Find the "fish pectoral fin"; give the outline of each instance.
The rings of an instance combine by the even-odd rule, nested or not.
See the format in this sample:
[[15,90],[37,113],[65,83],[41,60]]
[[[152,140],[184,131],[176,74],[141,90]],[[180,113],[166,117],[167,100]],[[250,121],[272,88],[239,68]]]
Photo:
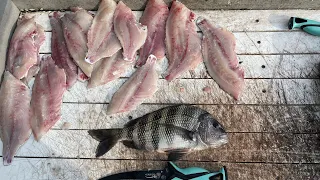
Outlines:
[[168,160],[171,161],[176,161],[180,159],[191,150],[187,149],[182,149],[180,150],[176,150],[166,151],[168,154]]
[[122,143],[127,147],[133,149],[138,149],[140,148],[136,146],[133,141],[127,140],[122,141]]

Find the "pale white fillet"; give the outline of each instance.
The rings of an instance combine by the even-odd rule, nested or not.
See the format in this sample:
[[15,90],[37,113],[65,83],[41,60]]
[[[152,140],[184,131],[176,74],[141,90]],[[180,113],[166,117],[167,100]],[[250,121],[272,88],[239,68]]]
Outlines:
[[87,76],[90,77],[93,69],[93,65],[86,62],[85,59],[86,54],[88,50],[87,45],[87,33],[89,29],[92,22],[93,17],[85,10],[80,8],[73,8],[71,9],[75,12],[67,13],[61,18],[63,30],[64,30],[64,36],[68,49],[69,52],[71,56],[76,63]]
[[122,1],[119,1],[119,2],[116,8],[114,16],[114,30],[123,48],[123,52],[124,60],[130,61],[134,61],[135,60],[136,52],[145,42],[147,35],[147,27],[142,25],[137,22],[135,17],[133,13],[130,8],[125,5]]
[[202,61],[201,48],[201,41],[196,31],[196,26],[194,22],[195,14],[188,9],[185,5],[178,1],[173,1],[170,11],[169,16],[166,23],[166,43],[167,55],[169,62],[169,66],[167,72],[166,80],[171,81],[178,77],[183,73],[189,70],[193,69]]
[[78,68],[76,64],[74,62],[68,51],[64,37],[64,33],[63,32],[61,19],[60,19],[62,15],[58,12],[54,12],[51,14],[49,14],[50,23],[52,27],[52,34],[51,43],[52,57],[55,62],[55,63],[59,68],[63,68],[65,71],[67,79],[67,89],[69,89],[75,84],[77,80],[77,76]]
[[28,87],[18,79],[13,76],[9,71],[5,71],[3,81],[1,85],[0,92],[0,136],[3,143],[3,165],[10,165],[16,152],[21,145],[29,138],[31,131],[29,119],[30,99],[30,91]]
[[139,57],[136,63],[136,66],[140,66],[144,65],[149,55],[152,54],[156,56],[158,60],[161,60],[165,55],[165,26],[166,22],[169,12],[168,6],[166,4],[163,0],[149,0],[142,16],[140,19],[140,23],[147,26],[148,28],[148,35],[145,43],[140,50]]
[[117,79],[126,72],[128,68],[133,65],[132,62],[123,60],[122,50],[119,50],[118,52],[109,58],[105,58],[95,63],[93,72],[88,84],[88,88],[92,88],[98,86],[106,84],[116,79]]
[[221,89],[222,89],[233,97],[238,100],[241,92],[244,86],[244,71],[239,65],[237,57],[235,51],[235,47],[236,41],[234,35],[230,32],[225,29],[215,27],[209,23],[205,18],[199,17],[197,23],[199,27],[203,33],[202,48],[202,52],[204,60],[207,70],[212,78],[217,82]]
[[158,75],[156,71],[156,63],[157,59],[154,55],[150,55],[145,65],[137,69],[137,70],[120,88],[113,96],[107,110],[107,114],[112,114],[130,111],[134,109],[143,102],[146,98],[151,98],[156,91],[157,91],[157,87]]
[[35,79],[32,92],[31,107],[31,113],[30,122],[33,133],[36,140],[39,141],[42,136],[60,119],[61,115],[61,108],[63,95],[66,89],[66,75],[64,69],[60,69],[54,62],[51,56],[47,56],[42,59],[41,64],[40,70]]
[[8,58],[7,63],[6,70],[10,71],[16,78],[21,79],[27,76],[29,69],[37,63],[38,56],[40,47],[43,43],[45,39],[44,29],[39,25],[37,25],[33,17],[27,14],[18,20],[17,26],[10,42],[10,45],[8,53]]
[[121,45],[119,41],[114,32],[113,25],[113,18],[114,12],[116,8],[116,2],[113,0],[101,0],[98,11],[94,18],[91,26],[88,32],[88,52],[86,58],[87,62],[92,64],[105,57],[110,57],[114,54],[121,49]]

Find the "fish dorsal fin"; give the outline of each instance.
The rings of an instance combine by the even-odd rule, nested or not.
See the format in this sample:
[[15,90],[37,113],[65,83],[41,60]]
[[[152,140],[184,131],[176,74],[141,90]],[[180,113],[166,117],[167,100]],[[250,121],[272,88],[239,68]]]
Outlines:
[[124,125],[124,127],[131,127],[135,125],[139,122],[141,118],[139,118],[131,120]]

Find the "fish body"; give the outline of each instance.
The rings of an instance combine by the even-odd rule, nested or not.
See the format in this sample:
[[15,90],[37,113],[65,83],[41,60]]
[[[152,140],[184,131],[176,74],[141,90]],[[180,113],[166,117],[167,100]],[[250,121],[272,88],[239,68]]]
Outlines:
[[101,0],[98,11],[93,20],[93,22],[88,32],[88,52],[86,56],[86,62],[93,64],[102,58],[106,57],[110,57],[114,54],[121,49],[121,45],[114,31],[113,26],[113,18],[114,12],[116,8],[116,2],[113,0]]
[[204,60],[205,65],[211,77],[217,82],[221,89],[222,89],[229,94],[235,99],[238,100],[241,92],[244,86],[244,71],[239,65],[237,57],[235,51],[235,47],[236,41],[234,35],[230,32],[224,29],[216,27],[209,23],[206,19],[199,17],[197,21],[197,24],[203,33],[202,46],[202,52]]
[[119,140],[128,147],[140,150],[155,151],[161,153],[169,153],[169,158],[176,159],[189,152],[195,150],[200,150],[212,147],[218,147],[226,143],[227,143],[227,135],[225,131],[218,121],[213,118],[208,112],[197,107],[186,105],[178,105],[164,108],[145,115],[129,122],[121,129],[90,130],[89,134],[94,138],[100,142],[96,152],[97,157],[102,155],[112,148]]
[[146,40],[147,36],[147,27],[142,25],[136,21],[136,19],[133,13],[130,8],[125,5],[122,1],[119,1],[119,2],[116,8],[114,16],[114,30],[122,46],[123,50],[123,52],[124,60],[131,61],[131,62],[135,60],[137,50],[138,50],[142,47]]
[[29,89],[25,84],[15,77],[8,71],[5,71],[3,81],[1,85],[0,92],[0,136],[3,143],[3,152],[2,156],[4,165],[10,165],[16,152],[21,145],[29,138],[31,131],[29,119],[29,113],[30,105],[31,93]]
[[88,88],[91,88],[102,85],[107,84],[107,83],[119,78],[122,75],[132,66],[132,62],[123,60],[122,50],[120,50],[112,56],[108,58],[104,58],[94,64],[94,69],[91,77],[88,84]]
[[16,78],[21,79],[27,76],[28,72],[30,68],[37,64],[40,46],[42,45],[45,39],[44,29],[39,25],[35,23],[34,17],[31,17],[28,13],[18,21],[16,29],[10,42],[10,45],[8,53],[8,58],[6,68],[6,70],[10,71]]
[[75,62],[88,77],[90,77],[93,69],[93,65],[85,61],[86,54],[88,50],[87,45],[87,33],[91,25],[93,17],[85,10],[80,8],[73,8],[73,12],[67,13],[61,18],[64,36],[68,51]]
[[196,31],[196,26],[194,20],[196,15],[192,12],[184,5],[180,2],[175,0],[172,4],[166,24],[166,41],[167,57],[169,61],[169,66],[167,70],[165,80],[171,81],[175,79],[185,72],[193,69],[202,61],[201,48],[201,41]]
[[66,43],[64,37],[61,18],[62,15],[58,12],[54,12],[51,14],[49,14],[50,23],[52,28],[52,37],[51,41],[52,57],[56,65],[60,68],[64,69],[66,74],[67,82],[67,89],[69,89],[76,83],[77,79],[77,71],[78,67],[77,66],[74,62],[68,51]]
[[148,33],[146,41],[140,50],[139,57],[136,63],[136,66],[140,66],[144,65],[149,55],[152,54],[156,56],[158,60],[164,58],[165,54],[165,26],[166,22],[169,12],[168,6],[166,4],[163,0],[149,0],[144,11],[142,16],[140,19],[140,23],[148,27]]
[[158,75],[156,71],[156,63],[157,59],[154,55],[150,55],[145,65],[137,69],[132,75],[120,88],[113,96],[107,110],[107,114],[112,114],[124,112],[129,111],[135,109],[139,105],[146,99],[152,97],[155,92],[157,91],[157,87]]
[[54,62],[51,56],[47,56],[41,61],[41,65],[40,70],[35,79],[32,92],[31,107],[31,115],[30,122],[33,133],[36,140],[39,141],[44,134],[61,118],[61,108],[63,95],[66,89],[66,75],[64,69],[60,69]]

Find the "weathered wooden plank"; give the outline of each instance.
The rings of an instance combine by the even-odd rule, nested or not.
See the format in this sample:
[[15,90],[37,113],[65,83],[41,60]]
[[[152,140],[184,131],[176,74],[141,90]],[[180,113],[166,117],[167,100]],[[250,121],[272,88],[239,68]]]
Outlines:
[[[203,104],[320,104],[320,79],[246,79],[244,88],[240,100],[236,101],[219,88],[213,79],[178,79],[170,83],[163,79],[159,79],[158,84],[158,90],[151,99],[145,100],[145,103],[180,103]],[[97,103],[105,103],[109,102],[113,95],[126,80],[127,79],[119,79],[111,83],[91,89],[87,89],[85,83],[78,82],[73,86],[71,90],[65,93],[63,101],[68,102]],[[204,87],[211,87],[211,92],[202,91]]]
[[[308,34],[298,31],[294,31],[292,32],[235,32],[234,34],[236,38],[237,45],[236,46],[236,54],[270,54],[281,53],[285,54],[290,53],[320,53],[320,39]],[[40,49],[40,53],[51,53],[51,32],[46,32],[46,39],[44,43]]]
[[[76,180],[89,179],[91,180],[103,177],[109,174],[113,174],[119,172],[138,170],[163,169],[167,162],[161,161],[124,160],[112,160],[68,159],[51,159],[37,158],[33,159],[21,158],[16,158],[11,166],[4,166],[0,163],[0,175],[2,179],[20,180],[27,179],[37,179],[41,180],[56,179],[69,179]],[[290,180],[303,179],[311,179],[315,180],[320,178],[320,164],[279,164],[257,163],[251,163],[205,162],[195,162],[179,161],[175,163],[181,168],[192,167],[201,167],[214,172],[219,170],[222,166],[226,166],[229,179],[254,180],[262,179],[267,180],[273,180],[277,179],[281,180],[286,179]]]
[[[239,62],[241,63],[241,67],[243,67],[245,74],[245,78],[265,78],[269,79],[274,78],[320,78],[320,54],[288,54],[286,55],[238,55]],[[188,71],[182,74],[179,78],[190,78],[188,79],[206,78],[210,79],[211,78],[208,74],[204,64],[201,63],[193,70]],[[156,68],[159,75],[159,78],[163,78],[168,66],[168,61],[165,57],[163,60],[158,60]],[[132,65],[122,77],[130,77],[136,70]],[[46,54],[41,54],[40,56],[48,55]]]
[[[319,125],[320,123],[320,106],[315,106],[311,105],[305,106],[273,106],[239,105],[194,105],[206,110],[216,118],[225,128],[229,132],[263,132],[286,133],[320,133]],[[166,105],[157,105],[143,104],[133,111],[110,116],[106,114],[107,104],[74,104],[64,103],[62,107],[62,119],[55,124],[54,129],[65,129],[67,124],[69,129],[99,129],[121,127],[131,119],[134,119],[161,108],[166,107]]]
[[[231,31],[288,31],[288,26],[287,26],[289,18],[292,16],[307,18],[312,19],[320,19],[319,10],[209,10],[205,11],[201,10],[195,10],[194,13],[198,16],[202,16],[208,19],[213,23],[225,28]],[[51,31],[51,26],[49,20],[48,15],[51,11],[41,12],[35,12],[36,18],[36,22],[43,26],[46,31]],[[143,12],[141,11],[133,11],[137,19],[141,19],[140,18]],[[198,27],[196,31],[200,31]]]
[[[243,162],[263,162],[286,163],[320,163],[320,134],[288,134],[260,133],[228,133],[228,144],[218,148],[194,152],[182,158],[191,161],[220,161]],[[17,156],[30,157],[50,157],[73,158],[95,158],[95,152],[98,142],[89,136],[86,130],[51,130],[42,138],[40,142],[36,142],[33,137],[30,138],[17,154]],[[118,143],[107,153],[102,157],[106,159],[125,159],[166,160],[167,156],[163,154],[145,152],[127,148],[122,143]]]

